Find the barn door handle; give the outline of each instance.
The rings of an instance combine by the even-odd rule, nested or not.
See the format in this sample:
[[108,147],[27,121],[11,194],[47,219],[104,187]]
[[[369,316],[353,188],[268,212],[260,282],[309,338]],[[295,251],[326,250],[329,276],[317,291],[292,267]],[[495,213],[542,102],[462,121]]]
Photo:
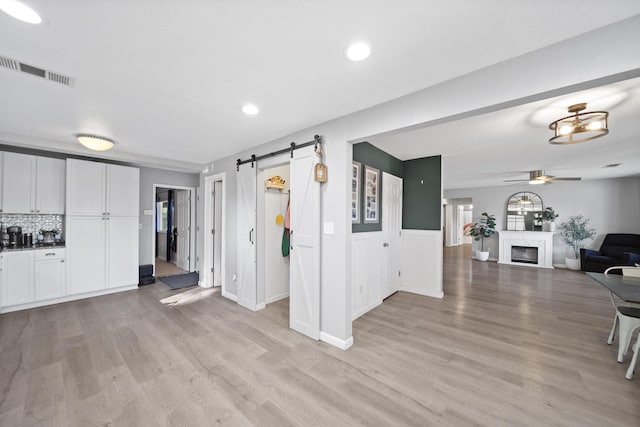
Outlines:
[[389,243],[385,242],[383,243],[383,247],[389,247]]
[[252,228],[249,233],[249,240],[251,244],[255,244],[254,243],[253,239],[252,234],[254,230],[253,228]]

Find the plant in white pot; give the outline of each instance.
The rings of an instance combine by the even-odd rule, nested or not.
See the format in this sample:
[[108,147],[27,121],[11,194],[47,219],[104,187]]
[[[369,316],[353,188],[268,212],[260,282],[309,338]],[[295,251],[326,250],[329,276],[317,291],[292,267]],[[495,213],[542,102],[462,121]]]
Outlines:
[[566,257],[565,262],[568,268],[572,270],[580,270],[580,252],[581,244],[584,240],[591,239],[596,235],[596,231],[587,227],[589,220],[581,215],[568,217],[569,219],[559,225],[559,236],[562,242],[571,247],[574,257]]
[[486,212],[483,212],[480,220],[472,225],[469,229],[469,234],[474,237],[474,240],[481,241],[481,250],[476,251],[476,259],[483,261],[488,261],[490,250],[484,251],[484,238],[490,238],[495,232],[495,219],[494,215],[490,215]]
[[543,231],[555,232],[556,228],[555,220],[559,215],[554,211],[552,207],[546,207],[542,214],[543,222],[544,220],[543,227]]

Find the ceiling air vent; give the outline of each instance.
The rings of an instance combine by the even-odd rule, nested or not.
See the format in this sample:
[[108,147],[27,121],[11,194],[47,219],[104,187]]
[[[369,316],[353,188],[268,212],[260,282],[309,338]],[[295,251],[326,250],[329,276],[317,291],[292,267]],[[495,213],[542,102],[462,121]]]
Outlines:
[[75,80],[74,78],[66,76],[56,72],[50,71],[20,62],[4,56],[0,56],[0,67],[2,67],[32,75],[41,78],[68,86],[73,87]]

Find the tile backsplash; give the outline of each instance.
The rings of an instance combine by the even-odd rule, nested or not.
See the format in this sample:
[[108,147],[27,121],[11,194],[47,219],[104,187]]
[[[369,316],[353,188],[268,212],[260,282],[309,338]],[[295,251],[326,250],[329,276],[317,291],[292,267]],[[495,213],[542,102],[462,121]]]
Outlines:
[[56,214],[14,214],[0,213],[0,221],[4,227],[15,226],[20,226],[23,233],[36,233],[42,230],[59,230],[63,236],[64,215]]

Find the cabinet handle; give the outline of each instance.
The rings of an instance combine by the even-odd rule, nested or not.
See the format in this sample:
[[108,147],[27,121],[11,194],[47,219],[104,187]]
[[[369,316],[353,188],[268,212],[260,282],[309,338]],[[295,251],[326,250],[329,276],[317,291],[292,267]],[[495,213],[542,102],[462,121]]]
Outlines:
[[54,256],[57,254],[53,253],[46,253],[45,256]]
[[65,261],[64,259],[59,262],[63,263],[65,262]]

